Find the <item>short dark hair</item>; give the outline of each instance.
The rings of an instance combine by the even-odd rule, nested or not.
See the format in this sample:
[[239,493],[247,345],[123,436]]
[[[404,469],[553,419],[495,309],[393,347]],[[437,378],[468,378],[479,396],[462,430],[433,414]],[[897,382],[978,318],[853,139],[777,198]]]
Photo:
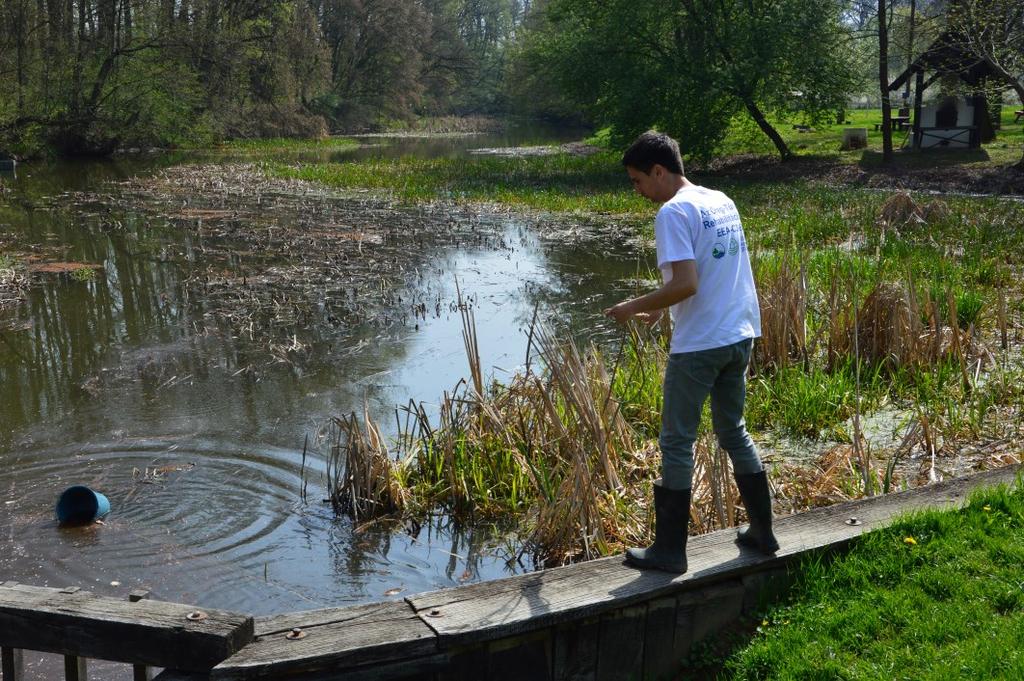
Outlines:
[[650,130],[638,137],[623,154],[622,161],[623,166],[635,168],[648,175],[655,164],[660,164],[670,172],[683,175],[683,163],[678,144],[673,138],[666,134]]

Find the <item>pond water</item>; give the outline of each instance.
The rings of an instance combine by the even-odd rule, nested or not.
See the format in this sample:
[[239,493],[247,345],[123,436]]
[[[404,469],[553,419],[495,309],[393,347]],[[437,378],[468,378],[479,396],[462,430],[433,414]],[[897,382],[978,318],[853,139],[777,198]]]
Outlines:
[[[402,207],[363,195],[343,195],[257,180],[253,171],[207,155],[179,155],[22,167],[0,196],[0,248],[42,262],[76,262],[97,266],[74,274],[36,272],[24,303],[0,311],[0,579],[49,586],[75,585],[112,596],[147,587],[156,598],[261,615],[378,600],[531,570],[528,562],[508,563],[509,542],[492,526],[460,527],[441,515],[416,528],[384,524],[356,527],[324,503],[324,452],[316,433],[331,418],[367,408],[392,433],[396,407],[412,399],[430,404],[467,374],[457,290],[474,312],[485,366],[498,380],[524,362],[527,326],[536,307],[559,328],[585,339],[613,340],[618,332],[601,317],[601,308],[621,297],[648,265],[648,253],[628,227],[579,219],[444,207]],[[558,142],[568,137],[534,132],[532,137],[473,136],[433,142],[378,139],[356,155],[406,153],[455,154],[517,142]],[[76,529],[57,528],[53,507],[61,490],[84,483],[109,496],[113,510],[104,523]]]

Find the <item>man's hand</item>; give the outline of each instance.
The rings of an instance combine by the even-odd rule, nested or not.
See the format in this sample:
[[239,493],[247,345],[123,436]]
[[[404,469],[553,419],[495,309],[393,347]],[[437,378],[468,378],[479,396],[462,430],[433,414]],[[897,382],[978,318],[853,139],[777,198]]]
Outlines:
[[649,312],[643,312],[635,314],[633,318],[649,326],[654,325],[663,316],[664,308]]
[[633,300],[621,302],[612,307],[605,309],[604,314],[621,324],[627,323],[627,321],[639,313],[633,311]]
[[665,309],[658,309],[653,311],[643,312],[634,312],[635,306],[635,300],[629,301],[624,301],[610,308],[604,309],[604,314],[609,317],[614,319],[621,324],[626,324],[631,318],[649,326],[655,324],[661,317]]
[[658,289],[642,296],[622,302],[604,311],[605,315],[623,324],[633,317],[647,324],[652,324],[658,320],[665,309],[696,294],[698,277],[694,260],[672,261],[672,278]]

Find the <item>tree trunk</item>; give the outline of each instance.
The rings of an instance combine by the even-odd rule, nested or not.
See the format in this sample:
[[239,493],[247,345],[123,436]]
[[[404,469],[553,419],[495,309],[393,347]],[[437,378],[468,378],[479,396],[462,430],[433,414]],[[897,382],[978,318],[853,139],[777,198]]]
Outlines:
[[781,160],[786,161],[792,159],[793,155],[785,141],[777,131],[766,118],[755,102],[751,97],[744,97],[743,102],[748,112],[762,131],[773,143],[780,154]]
[[100,47],[104,51],[104,55],[113,52],[116,48],[117,12],[115,0],[97,0],[97,36]]
[[121,40],[119,42],[120,45],[129,45],[132,43],[133,31],[133,20],[131,4],[128,0],[125,0],[121,6],[123,31]]
[[17,112],[19,117],[24,115],[24,90],[26,86],[26,42],[28,31],[25,8],[25,0],[19,0],[14,20],[16,40],[17,80]]
[[884,164],[891,163],[893,156],[891,120],[891,106],[889,94],[887,9],[885,0],[878,0],[879,61],[879,77],[882,111],[883,159]]
[[175,20],[175,4],[174,0],[161,0],[160,22],[159,23],[160,28],[166,31],[170,31],[174,24]]
[[62,18],[63,37],[65,42],[66,53],[70,54],[75,45],[76,35],[74,21],[75,12],[74,7],[75,5],[74,0],[67,0],[65,6]]
[[[1006,68],[1002,63],[983,52],[979,51],[978,53],[984,55],[984,61],[993,71],[996,77],[1013,90],[1017,95],[1023,106],[1024,104],[1024,80],[1017,77]],[[1022,158],[1015,166],[1024,170],[1024,155]]]
[[83,74],[85,58],[86,32],[86,22],[87,8],[84,0],[80,6],[78,16],[77,44],[73,72],[73,77],[70,110],[72,119],[79,116],[81,107],[81,99],[83,92]]

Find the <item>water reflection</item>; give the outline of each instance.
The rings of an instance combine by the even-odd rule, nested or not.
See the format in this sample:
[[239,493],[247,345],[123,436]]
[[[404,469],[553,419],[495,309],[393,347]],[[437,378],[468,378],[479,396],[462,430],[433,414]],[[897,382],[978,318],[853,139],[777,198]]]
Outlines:
[[[466,373],[455,282],[474,310],[484,362],[497,373],[514,370],[525,358],[524,328],[538,302],[586,337],[608,335],[599,311],[637,274],[636,244],[615,230],[555,220],[396,208],[362,201],[276,196],[254,208],[242,197],[188,194],[192,210],[226,209],[217,229],[182,216],[173,196],[147,197],[118,182],[168,164],[167,159],[138,165],[86,164],[20,174],[15,196],[0,204],[0,219],[8,246],[40,260],[100,264],[92,275],[41,273],[25,304],[0,317],[0,488],[4,493],[0,514],[0,575],[33,584],[89,586],[114,595],[145,586],[161,598],[261,614],[386,598],[500,576],[532,566],[506,562],[510,554],[494,527],[455,527],[443,515],[415,528],[382,523],[357,528],[321,503],[323,462],[315,447],[302,459],[303,443],[327,417],[369,407],[381,423],[393,424],[395,404],[434,400]],[[63,487],[85,483],[108,495],[114,509],[103,526],[58,531],[51,508]],[[381,239],[357,244],[334,237],[331,262],[318,266],[298,244],[252,224],[298,228],[307,235],[331,225],[352,225]],[[272,302],[265,318],[228,303],[241,291],[256,291]],[[261,289],[259,279],[286,267],[303,267],[300,285],[289,288],[272,279]],[[356,273],[355,281],[334,282],[334,272]],[[300,501],[304,474],[310,491],[308,503]]]

